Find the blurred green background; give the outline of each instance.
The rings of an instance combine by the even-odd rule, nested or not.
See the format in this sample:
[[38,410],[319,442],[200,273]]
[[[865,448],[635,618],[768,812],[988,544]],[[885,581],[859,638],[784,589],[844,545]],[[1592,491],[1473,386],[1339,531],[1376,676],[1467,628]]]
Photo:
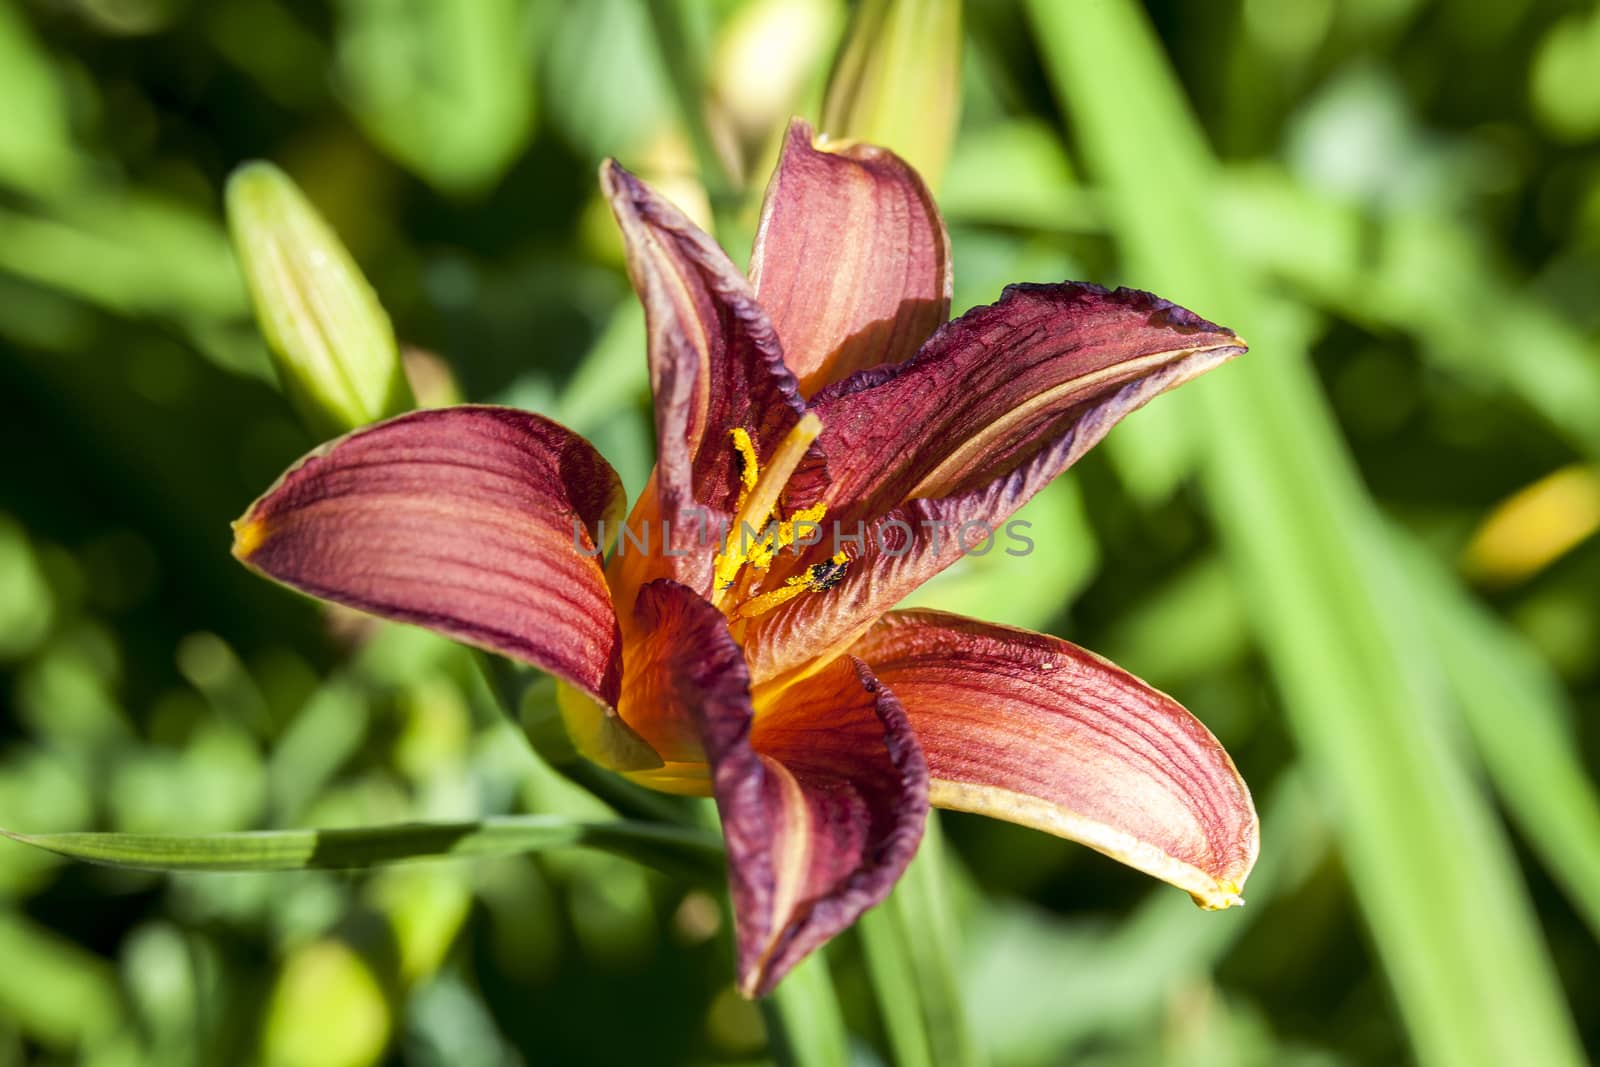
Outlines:
[[[370,871],[157,876],[76,864],[0,841],[0,1065],[714,1064],[758,1062],[1192,1064],[1580,1063],[1600,1042],[1600,539],[1600,10],[1563,0],[1215,0],[1155,3],[983,0],[962,13],[959,132],[936,184],[955,250],[956,311],[995,299],[1005,282],[1075,278],[1148,287],[1242,332],[1251,355],[1141,413],[1026,510],[1041,548],[1030,558],[970,560],[918,594],[920,601],[1057,633],[1106,654],[1177,696],[1222,738],[1256,793],[1265,829],[1248,908],[1215,915],[1083,848],[994,822],[947,816],[939,855],[895,902],[795,979],[788,1003],[765,1012],[733,996],[727,924],[717,897],[613,856],[563,851]],[[0,0],[0,682],[0,825],[17,830],[213,831],[606,810],[542,764],[491,701],[468,654],[422,632],[343,619],[249,575],[230,558],[228,522],[312,441],[278,391],[222,224],[221,183],[241,160],[267,157],[290,172],[355,254],[394,319],[419,396],[506,402],[547,413],[594,439],[636,494],[652,462],[643,327],[594,178],[599,159],[614,154],[709,223],[743,262],[778,136],[791,113],[815,118],[852,8],[840,0]],[[937,81],[943,54],[913,31],[941,5],[917,0],[897,46]],[[939,120],[911,75],[901,97]]]

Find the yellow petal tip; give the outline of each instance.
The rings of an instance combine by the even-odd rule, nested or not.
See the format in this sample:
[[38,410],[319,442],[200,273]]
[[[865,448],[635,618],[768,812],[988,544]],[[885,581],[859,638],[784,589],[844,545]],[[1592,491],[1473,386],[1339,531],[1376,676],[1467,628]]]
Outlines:
[[1229,880],[1217,882],[1214,890],[1190,893],[1197,905],[1206,911],[1219,911],[1238,906],[1242,906],[1246,903],[1241,894],[1242,886],[1236,882]]
[[263,543],[267,535],[266,524],[258,518],[247,516],[231,523],[234,539],[231,553],[240,560],[247,560]]

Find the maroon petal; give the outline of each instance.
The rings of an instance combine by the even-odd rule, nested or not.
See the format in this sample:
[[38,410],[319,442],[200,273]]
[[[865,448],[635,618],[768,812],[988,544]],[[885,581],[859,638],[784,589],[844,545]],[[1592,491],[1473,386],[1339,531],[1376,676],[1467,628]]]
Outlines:
[[914,855],[928,811],[927,766],[898,702],[859,661],[840,660],[764,702],[753,717],[748,670],[720,612],[685,586],[665,579],[644,585],[637,600],[640,614],[682,634],[661,666],[655,699],[676,705],[698,728],[728,846],[731,894],[737,926],[739,989],[748,996],[765,995],[802,958],[885,897]]
[[361,429],[323,446],[297,463],[235,523],[235,555],[254,570],[302,592],[394,620],[413,623],[549,671],[606,705],[616,704],[620,680],[619,632],[595,544],[601,519],[617,521],[624,501],[619,480],[605,460],[582,438],[540,416],[504,407],[461,406],[413,412]]
[[[633,625],[627,628],[624,656],[624,689],[619,711],[630,726],[648,740],[668,764],[659,774],[646,775],[642,781],[660,788],[659,778],[689,775],[704,783],[705,772],[691,767],[706,761],[697,709],[703,702],[749,707],[748,674],[741,648],[731,635],[725,615],[690,588],[670,579],[656,579],[642,585],[633,604]],[[703,785],[692,791],[706,793]]]
[[928,760],[934,805],[989,815],[1073,839],[1186,890],[1208,908],[1234,905],[1257,855],[1258,823],[1250,793],[1227,754],[1201,723],[1175,701],[1107,661],[1061,639],[937,612],[891,612],[852,648],[899,697]]
[[789,127],[780,162],[768,188],[749,273],[758,297],[780,336],[785,358],[806,396],[858,369],[907,360],[948,315],[952,285],[949,240],[931,194],[913,168],[885,148],[857,143],[818,143],[809,124],[797,119]]
[[[827,659],[842,653],[875,621],[930,578],[993,535],[998,543],[1005,535],[1004,524],[1016,510],[1101,440],[1117,422],[1156,396],[1215,367],[1244,350],[1230,332],[1219,331],[1229,342],[1172,353],[1160,351],[1137,375],[1116,374],[1113,388],[1092,391],[1050,419],[1047,431],[1032,431],[1027,450],[1010,437],[984,439],[989,452],[941,449],[938,436],[928,438],[927,450],[965,457],[958,466],[972,474],[953,478],[953,495],[914,499],[865,523],[859,517],[865,507],[848,500],[829,512],[841,514],[845,534],[861,533],[860,545],[846,546],[852,558],[841,579],[829,589],[797,597],[768,614],[754,619],[743,639],[754,678],[761,684],[817,658]],[[830,467],[839,467],[859,485],[871,477],[863,463],[853,465],[830,453]],[[835,550],[837,544],[831,530],[798,566]],[[878,482],[879,500],[892,499],[900,491],[887,489],[899,475],[893,473]],[[923,483],[941,491],[952,487],[929,476]],[[964,487],[979,476],[991,477],[971,490]],[[1006,466],[1019,455],[1027,457],[1019,466]],[[1010,543],[987,551],[1014,550]],[[961,406],[961,398],[951,398],[949,406]]]
[[812,403],[825,427],[819,443],[827,456],[832,482],[826,494],[830,517],[850,521],[882,515],[910,498],[938,498],[970,492],[1020,467],[1125,388],[1181,362],[1204,370],[1243,352],[1244,344],[1231,332],[1147,292],[1125,289],[1110,291],[1083,283],[1009,286],[996,304],[974,309],[941,329],[909,363],[862,372],[820,393]]
[[739,460],[729,436],[736,427],[748,432],[762,460],[772,453],[805,410],[792,375],[785,365],[776,333],[746,280],[717,245],[676,208],[612,160],[601,168],[601,182],[625,239],[630,277],[647,313],[651,378],[655,405],[658,459],[655,483],[662,517],[675,521],[683,509],[697,504],[721,512],[731,511],[739,488]]

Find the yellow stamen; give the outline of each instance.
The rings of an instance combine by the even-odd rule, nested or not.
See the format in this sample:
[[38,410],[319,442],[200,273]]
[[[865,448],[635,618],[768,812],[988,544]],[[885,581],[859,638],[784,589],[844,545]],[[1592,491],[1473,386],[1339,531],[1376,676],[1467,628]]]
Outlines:
[[746,529],[760,531],[765,529],[784,487],[821,431],[821,421],[814,413],[808,412],[801,417],[779,445],[766,469],[757,471],[754,448],[747,433],[737,428],[731,432],[734,445],[746,464],[741,476],[747,487],[742,493],[736,514],[715,562],[713,603],[720,607],[739,570],[749,559],[753,547],[745,535]]
[[826,513],[826,505],[818,504],[793,514],[790,519],[769,526],[760,539],[748,548],[748,561],[752,566],[763,572],[770,569],[773,557],[781,550],[796,543],[799,536],[798,527],[805,525],[816,526]]
[[849,557],[843,552],[838,552],[828,563],[811,565],[803,574],[787,579],[784,586],[750,599],[739,606],[733,613],[733,619],[751,618],[766,613],[806,591],[821,592],[831,588],[841,580]]
[[748,432],[741,427],[736,427],[731,432],[733,446],[739,459],[739,473],[742,485],[740,500],[741,508],[745,498],[757,483],[759,472],[759,460],[752,440]]

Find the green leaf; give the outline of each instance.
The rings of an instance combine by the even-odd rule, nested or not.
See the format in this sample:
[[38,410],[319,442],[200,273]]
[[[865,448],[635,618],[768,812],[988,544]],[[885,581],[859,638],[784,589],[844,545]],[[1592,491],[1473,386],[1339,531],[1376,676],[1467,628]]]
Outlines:
[[70,92],[62,71],[35,38],[19,5],[0,4],[0,96],[7,100],[7,121],[0,124],[0,181],[36,196],[51,197],[70,187],[82,168],[72,138]]
[[1448,679],[1495,786],[1535,851],[1563,888],[1596,937],[1600,940],[1600,796],[1581,759],[1581,745],[1572,727],[1573,713],[1559,679],[1515,631],[1500,621],[1455,581],[1449,570],[1420,547],[1402,542],[1406,567],[1421,595],[1424,620],[1438,649]]
[[12,963],[0,969],[0,1013],[46,1045],[69,1047],[105,1035],[126,1023],[118,993],[115,973],[104,958],[7,909],[0,912],[0,957]]
[[1035,0],[1028,5],[1050,73],[1081,138],[1087,162],[1104,184],[1109,221],[1137,281],[1240,331],[1253,342],[1253,353],[1154,410],[1201,408],[1207,497],[1284,701],[1290,727],[1316,779],[1339,813],[1337,831],[1354,888],[1422,1062],[1438,1064],[1581,1063],[1581,1053],[1508,840],[1444,716],[1445,700],[1415,620],[1405,574],[1395,562],[1293,331],[1274,316],[1246,266],[1229,255],[1227,235],[1214,229],[1216,166],[1147,22],[1126,1],[1066,6]]
[[1600,460],[1600,361],[1595,361],[1589,338],[1556,310],[1539,286],[1523,286],[1507,270],[1494,247],[1452,218],[1416,211],[1371,218],[1354,206],[1297,184],[1285,173],[1269,165],[1235,169],[1222,180],[1219,208],[1233,244],[1258,270],[1289,282],[1312,301],[1360,325],[1401,330],[1418,338],[1429,361],[1484,388],[1516,395],[1589,457]]
[[1274,912],[1272,904],[1301,892],[1330,849],[1326,818],[1297,768],[1291,767],[1274,783],[1262,807],[1262,840],[1296,842],[1296,849],[1265,849],[1249,881],[1249,906],[1213,915],[1198,913],[1189,899],[1164,887],[1152,887],[1134,910],[1114,923],[1064,918],[1021,899],[995,901],[974,915],[968,937],[970,952],[961,973],[973,1021],[984,1048],[997,1062],[1012,1064],[1072,1063],[1083,1057],[1073,1054],[1098,1039],[1156,1029],[1178,995],[1213,976],[1247,932]]
[[350,108],[374,140],[393,157],[438,188],[449,193],[477,193],[499,178],[517,157],[532,130],[534,103],[533,34],[527,20],[531,8],[513,0],[477,0],[471,3],[411,3],[404,0],[345,0],[338,4],[338,69]]
[[807,958],[787,975],[772,994],[762,1000],[761,1005],[768,1028],[774,1057],[781,1067],[847,1067],[851,1062],[848,1036],[833,983],[824,954],[818,951]]
[[889,897],[857,923],[873,987],[898,1067],[962,1067],[984,1063],[967,1019],[958,976],[959,938],[946,890],[950,880],[938,816],[931,816],[916,858]]
[[361,868],[429,858],[491,856],[564,848],[587,848],[606,852],[717,887],[723,881],[722,848],[716,836],[700,830],[629,821],[594,822],[549,815],[493,816],[475,821],[400,824],[367,828],[258,831],[197,835],[82,832],[31,835],[0,829],[7,838],[70,858],[117,867],[159,871],[263,871]]

